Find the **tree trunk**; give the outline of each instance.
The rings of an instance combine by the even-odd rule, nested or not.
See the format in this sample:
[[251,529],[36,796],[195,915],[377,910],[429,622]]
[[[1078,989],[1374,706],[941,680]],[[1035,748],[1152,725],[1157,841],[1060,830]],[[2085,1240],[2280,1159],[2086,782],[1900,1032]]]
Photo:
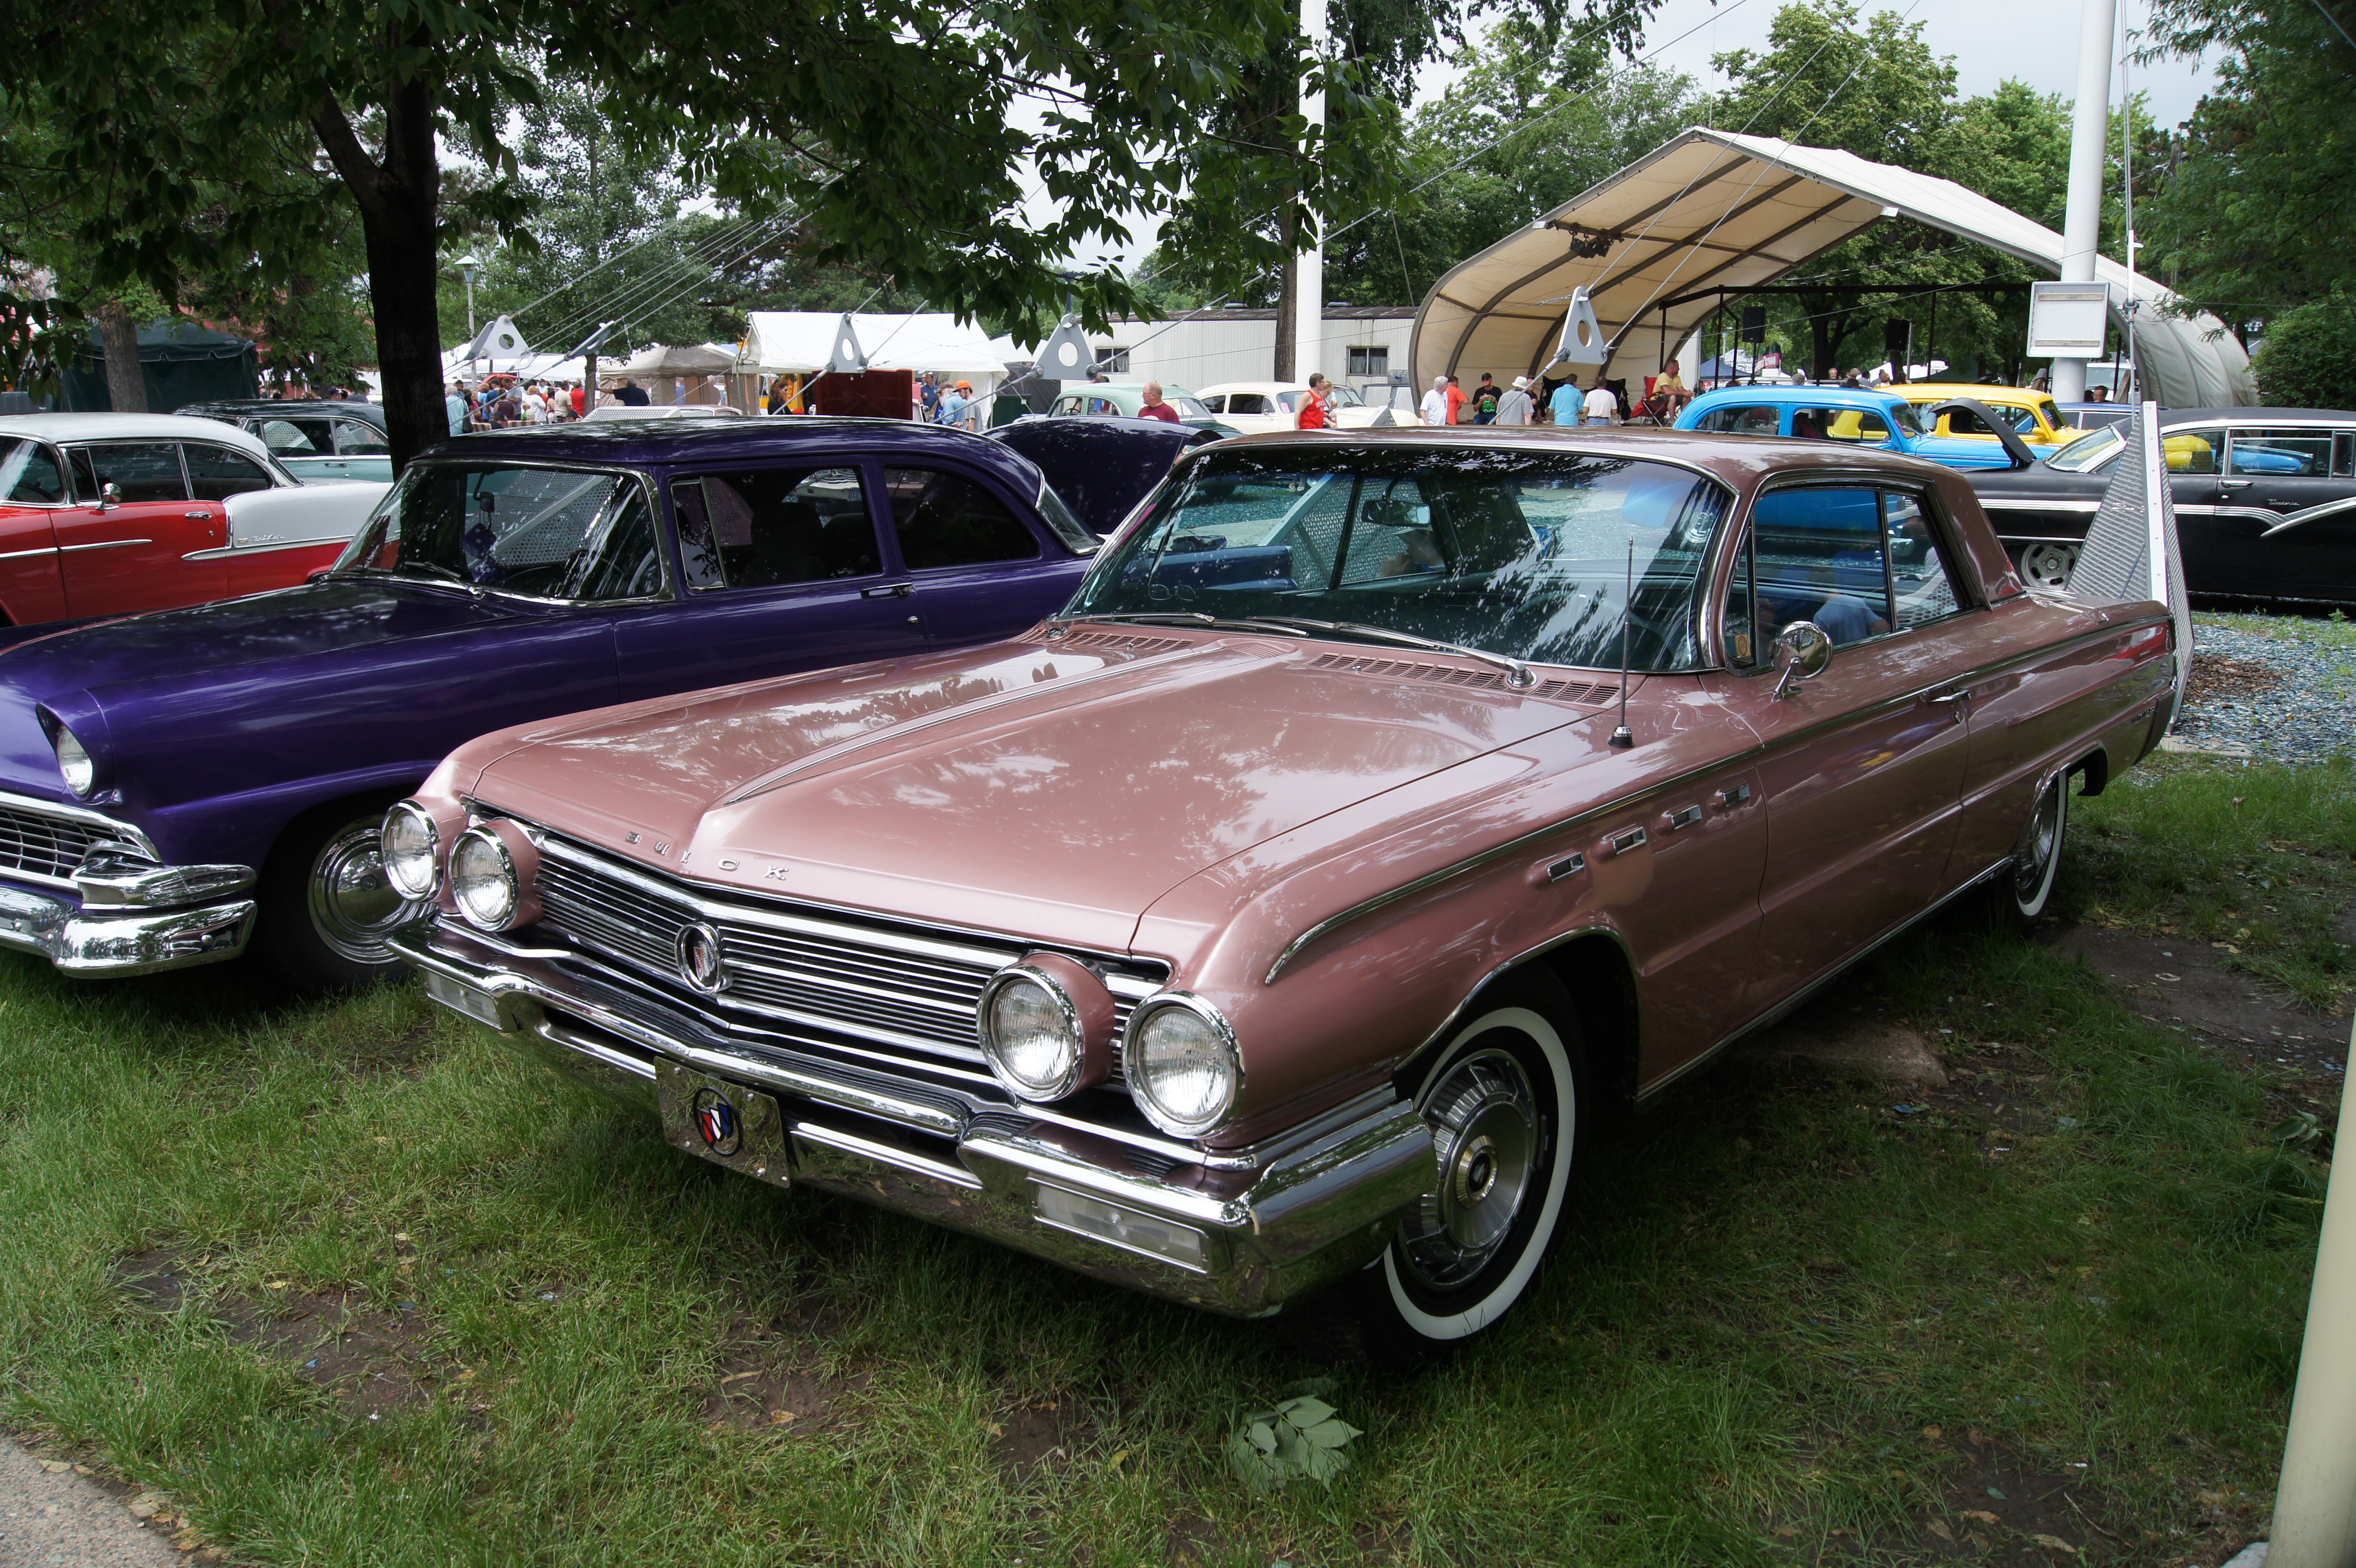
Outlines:
[[1297,228],[1289,217],[1280,224],[1280,233],[1286,248],[1286,258],[1282,265],[1275,326],[1272,380],[1286,383],[1296,379],[1298,316],[1296,305],[1300,280],[1299,260],[1291,249]]
[[119,413],[144,413],[149,412],[144,374],[137,341],[136,327],[125,305],[120,301],[110,301],[100,306],[99,318],[104,360],[105,377],[112,410]]

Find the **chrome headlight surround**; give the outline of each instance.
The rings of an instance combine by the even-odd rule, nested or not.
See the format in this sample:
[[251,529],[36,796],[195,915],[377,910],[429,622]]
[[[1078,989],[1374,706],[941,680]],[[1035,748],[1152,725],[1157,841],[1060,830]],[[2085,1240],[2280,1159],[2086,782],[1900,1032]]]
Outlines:
[[433,898],[441,886],[440,830],[434,817],[416,801],[404,800],[389,809],[380,832],[380,855],[384,873],[396,889],[410,902],[422,902]]
[[497,932],[533,923],[541,912],[532,886],[539,865],[539,852],[523,830],[510,820],[495,819],[467,829],[453,841],[449,860],[448,886],[461,917],[480,930]]
[[[1246,1079],[1234,1028],[1216,1007],[1188,992],[1162,992],[1144,1001],[1131,1015],[1123,1046],[1124,1074],[1135,1103],[1161,1130],[1176,1137],[1192,1138],[1212,1130],[1229,1120],[1243,1093]],[[1209,1070],[1215,1081],[1214,1093],[1194,1095],[1190,1105],[1172,1109],[1158,1088],[1172,1070],[1191,1065]],[[1173,1059],[1173,1041],[1160,1047],[1161,1059],[1157,1061],[1154,1036],[1157,1022],[1162,1021],[1165,1043],[1171,1030],[1184,1030],[1194,1037],[1176,1048],[1193,1060]]]
[[61,778],[69,789],[77,797],[87,800],[97,791],[98,771],[96,761],[69,726],[60,720],[54,723],[50,737]]
[[[1018,1100],[1036,1104],[1062,1099],[1104,1080],[1110,1075],[1115,1053],[1116,1003],[1097,975],[1076,961],[1059,953],[1033,953],[1001,970],[986,983],[976,1008],[976,1028],[981,1049],[995,1078]],[[1049,1073],[1024,1071],[1015,1066],[1016,1054],[1004,1037],[1000,1004],[1018,999],[1025,989],[1036,993],[1060,1036],[1058,1057]]]

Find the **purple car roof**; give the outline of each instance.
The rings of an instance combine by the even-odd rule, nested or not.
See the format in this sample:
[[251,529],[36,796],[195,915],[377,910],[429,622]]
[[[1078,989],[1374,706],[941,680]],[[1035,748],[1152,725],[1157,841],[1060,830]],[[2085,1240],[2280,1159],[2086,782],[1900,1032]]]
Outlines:
[[772,459],[809,447],[836,452],[847,446],[886,456],[950,456],[996,474],[1027,497],[1043,481],[1037,467],[1003,445],[958,429],[887,418],[748,415],[692,420],[599,421],[476,433],[444,439],[419,454],[422,461],[519,459],[559,463],[602,463],[640,466]]

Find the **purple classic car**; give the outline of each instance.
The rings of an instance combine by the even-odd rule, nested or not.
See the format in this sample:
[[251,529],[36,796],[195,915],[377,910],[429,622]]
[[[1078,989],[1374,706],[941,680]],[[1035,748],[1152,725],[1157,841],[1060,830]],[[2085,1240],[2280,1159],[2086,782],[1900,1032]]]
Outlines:
[[25,641],[0,654],[0,944],[42,955],[70,974],[120,976],[227,959],[256,945],[298,985],[346,984],[397,970],[383,936],[415,915],[380,874],[375,838],[386,804],[414,789],[444,754],[471,736],[553,714],[862,660],[897,658],[1011,635],[1067,601],[1097,544],[1030,460],[995,441],[902,421],[802,419],[593,425],[462,437],[434,448],[412,467],[338,562],[311,584],[216,604],[103,622]]

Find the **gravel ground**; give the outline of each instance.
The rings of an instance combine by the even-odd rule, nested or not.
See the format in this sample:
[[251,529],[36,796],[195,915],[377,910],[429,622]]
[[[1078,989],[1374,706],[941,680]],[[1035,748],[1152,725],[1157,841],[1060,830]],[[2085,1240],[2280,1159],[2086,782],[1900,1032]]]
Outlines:
[[2336,753],[2356,754],[2356,626],[2294,617],[2196,616],[2192,684],[2176,734],[2193,744],[2241,746],[2267,759],[2308,763],[2322,761]]
[[142,1526],[118,1499],[67,1466],[54,1471],[7,1439],[0,1436],[0,1568],[176,1568],[187,1560],[150,1528]]

